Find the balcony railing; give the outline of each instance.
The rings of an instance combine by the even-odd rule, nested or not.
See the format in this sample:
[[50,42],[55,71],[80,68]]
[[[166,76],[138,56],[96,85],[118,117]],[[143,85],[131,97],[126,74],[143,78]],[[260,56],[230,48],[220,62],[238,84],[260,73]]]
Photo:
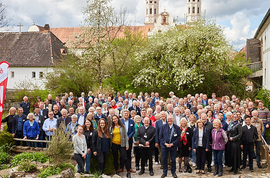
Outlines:
[[258,62],[251,63],[247,65],[253,72],[257,71],[262,70],[262,61]]

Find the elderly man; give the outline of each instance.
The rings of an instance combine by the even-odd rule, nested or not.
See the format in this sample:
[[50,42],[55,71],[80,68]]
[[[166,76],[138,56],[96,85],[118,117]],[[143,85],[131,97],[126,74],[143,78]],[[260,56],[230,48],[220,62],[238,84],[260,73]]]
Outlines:
[[138,128],[137,133],[137,137],[139,141],[140,154],[142,159],[141,160],[141,171],[139,172],[139,176],[140,175],[144,174],[145,170],[145,164],[148,159],[149,161],[149,170],[150,176],[152,176],[154,175],[153,168],[153,161],[152,159],[153,151],[155,147],[155,136],[156,132],[155,128],[150,125],[150,119],[147,117],[145,117],[144,120],[144,126]]
[[77,115],[77,121],[78,125],[79,125],[83,126],[84,122],[85,118],[86,120],[87,114],[86,112],[85,114],[85,109],[82,105],[80,108],[79,106],[79,113]]
[[63,121],[65,127],[71,122],[71,118],[72,117],[68,116],[67,110],[66,109],[62,109],[61,114],[63,115],[61,117],[57,118],[57,127],[58,129],[60,125]]
[[162,162],[163,164],[162,157],[162,152],[160,144],[159,136],[162,125],[166,124],[167,122],[167,115],[165,111],[163,111],[160,113],[161,119],[157,121],[156,122],[156,130],[155,143],[155,147],[158,148],[159,154],[161,165],[161,169],[163,169]]
[[139,114],[140,116],[140,109],[141,108],[137,107],[137,101],[135,100],[132,101],[132,106],[127,109],[131,112],[133,110],[135,110],[138,116]]
[[76,110],[76,106],[73,104],[73,100],[68,100],[68,105],[65,106],[65,109],[69,111],[69,109],[71,106],[74,110],[75,111]]
[[160,100],[159,93],[156,92],[154,97],[153,97],[152,102],[155,106],[155,104],[157,103],[155,102]]
[[262,136],[266,135],[265,134],[266,129],[269,128],[270,117],[270,113],[268,109],[269,108],[264,107],[264,105],[263,101],[259,101],[258,106],[260,107],[257,110],[258,114],[258,118],[263,122],[264,126],[264,133],[263,131]]
[[57,125],[57,121],[54,117],[54,115],[53,111],[49,111],[48,115],[49,117],[49,118],[45,120],[42,128],[44,131],[46,135],[47,140],[49,140],[49,138],[53,135],[53,131],[55,130]]
[[169,115],[173,115],[173,104],[168,104],[167,107],[167,114]]
[[181,133],[179,126],[173,124],[173,117],[170,115],[168,115],[167,120],[167,124],[162,125],[159,136],[160,144],[162,149],[163,167],[163,173],[161,177],[161,178],[165,178],[167,176],[168,166],[167,161],[168,155],[170,152],[171,162],[171,172],[173,177],[176,178],[177,178],[177,176],[175,172],[176,170],[176,154]]
[[[124,125],[125,126],[128,137],[129,143],[129,149],[127,151],[127,160],[128,158],[127,162],[129,166],[127,166],[131,168],[131,157],[131,153],[133,140],[133,136],[135,132],[135,124],[133,120],[129,118],[129,112],[128,110],[124,110],[123,113],[123,118],[121,120]],[[120,168],[119,172],[122,172],[123,170],[124,165],[123,163],[125,162],[121,161],[120,162]],[[136,172],[134,171],[131,169],[130,168],[130,172],[134,172],[132,173]]]
[[55,100],[52,99],[52,95],[50,94],[48,94],[48,98],[49,104],[53,105],[52,106],[56,104]]
[[189,123],[189,117],[191,114],[191,113],[190,109],[186,109],[185,112],[185,117]]
[[264,125],[261,119],[258,118],[258,112],[259,111],[256,110],[252,111],[252,119],[251,124],[256,127],[258,135],[258,139],[255,141],[256,153],[256,160],[258,168],[262,168],[260,161],[261,161],[260,151],[261,149],[261,145],[262,137],[261,139],[262,134],[264,131]]
[[[89,103],[89,98],[92,98],[92,102],[94,101],[95,97],[93,95],[92,91],[89,91],[88,95],[87,100]],[[91,104],[92,104],[93,103],[91,103]]]
[[20,104],[20,107],[24,108],[23,109],[23,113],[26,117],[30,112],[30,103],[28,102],[28,98],[29,97],[25,96],[24,95],[23,100]]
[[98,121],[102,118],[104,118],[107,122],[107,117],[103,114],[101,113],[102,111],[101,107],[97,107],[96,110],[96,115],[95,113],[94,118],[98,124]]
[[153,114],[154,116],[161,113],[161,107],[162,106],[158,105],[155,107],[156,109]]
[[44,102],[40,102],[39,107],[39,115],[44,116],[45,119],[49,118],[48,117],[48,109],[45,109],[44,106]]

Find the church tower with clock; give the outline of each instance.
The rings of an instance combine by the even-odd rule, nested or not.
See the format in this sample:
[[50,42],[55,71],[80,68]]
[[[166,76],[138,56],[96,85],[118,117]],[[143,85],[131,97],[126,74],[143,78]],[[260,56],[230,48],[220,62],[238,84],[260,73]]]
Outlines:
[[187,0],[187,14],[186,18],[187,22],[188,25],[192,25],[193,22],[198,21],[201,17],[201,0]]
[[159,0],[145,0],[146,4],[145,15],[145,26],[153,26],[157,19],[159,15]]

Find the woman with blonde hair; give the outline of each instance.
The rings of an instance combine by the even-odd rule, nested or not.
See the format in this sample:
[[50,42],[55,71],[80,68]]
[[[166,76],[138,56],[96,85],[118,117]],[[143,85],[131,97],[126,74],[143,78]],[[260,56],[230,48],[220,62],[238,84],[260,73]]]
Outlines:
[[12,126],[14,118],[14,117],[16,114],[16,108],[15,107],[11,107],[9,110],[9,112],[8,116],[7,116],[1,121],[3,122],[7,122],[7,131],[10,133],[12,133]]
[[[38,124],[34,119],[34,115],[33,113],[29,113],[27,116],[27,118],[28,120],[24,123],[23,128],[23,134],[24,138],[23,139],[39,140],[37,139],[39,139],[40,129]],[[35,142],[27,142],[28,146],[30,147],[34,146],[32,147],[37,147],[37,143]]]
[[208,151],[209,147],[209,137],[207,129],[204,126],[204,121],[201,119],[200,118],[197,122],[197,126],[198,126],[194,131],[192,141],[192,148],[195,153],[196,153],[196,157],[197,169],[196,174],[200,173],[205,174],[204,170],[206,158],[206,151]]
[[179,126],[181,130],[180,141],[178,146],[179,162],[179,172],[182,172],[181,165],[183,157],[184,159],[184,172],[187,172],[187,157],[189,157],[189,150],[191,150],[192,142],[191,138],[192,132],[191,128],[189,128],[187,122],[186,118],[182,118],[180,121],[180,126]]
[[225,146],[228,140],[226,132],[221,128],[222,126],[221,122],[219,119],[215,119],[213,122],[214,129],[212,131],[212,147],[214,155],[214,159],[215,169],[214,176],[218,174],[218,176],[222,176],[223,172],[223,163],[222,159],[224,150],[225,150]]

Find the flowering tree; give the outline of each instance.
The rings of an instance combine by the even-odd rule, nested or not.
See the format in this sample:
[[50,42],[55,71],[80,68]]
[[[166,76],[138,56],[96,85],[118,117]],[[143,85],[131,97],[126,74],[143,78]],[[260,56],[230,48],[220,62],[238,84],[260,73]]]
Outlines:
[[172,88],[170,89],[184,90],[192,88],[194,89],[204,82],[206,73],[210,73],[222,75],[226,75],[226,68],[232,64],[230,55],[232,48],[225,39],[222,28],[216,25],[213,21],[202,19],[202,20],[194,24],[194,26],[189,26],[185,28],[181,27],[172,29],[167,32],[163,33],[162,32],[150,38],[146,47],[136,54],[136,59],[141,65],[141,69],[134,79],[133,82],[136,88],[137,87],[145,86],[153,89]]

